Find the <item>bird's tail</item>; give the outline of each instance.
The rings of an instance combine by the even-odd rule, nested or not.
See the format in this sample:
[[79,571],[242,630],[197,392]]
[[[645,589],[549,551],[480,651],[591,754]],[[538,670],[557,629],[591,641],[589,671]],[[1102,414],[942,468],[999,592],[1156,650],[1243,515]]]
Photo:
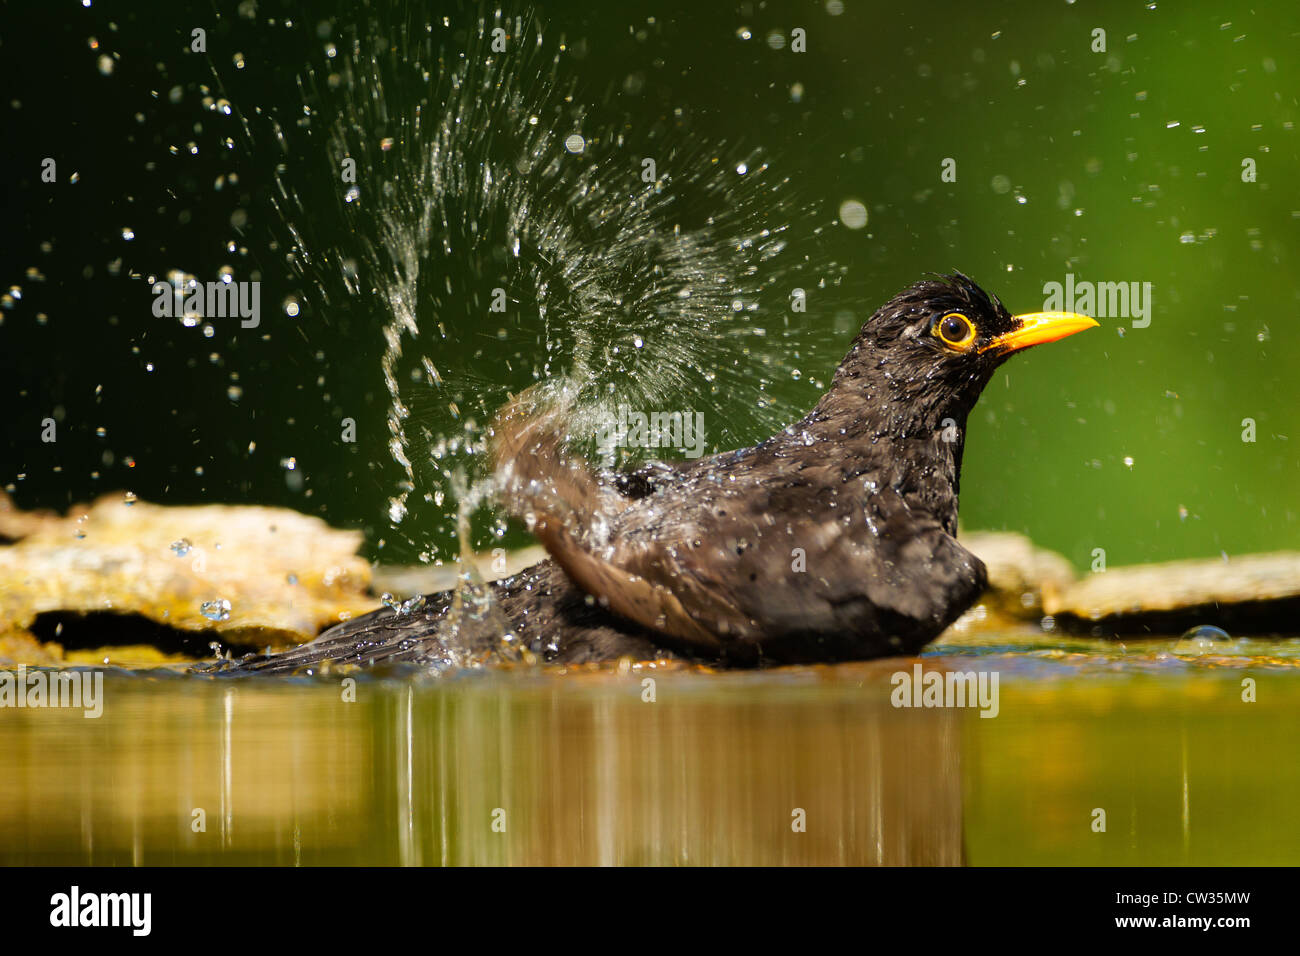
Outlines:
[[572,581],[602,605],[628,621],[708,647],[716,646],[717,638],[691,618],[671,589],[656,585],[608,558],[608,548],[616,531],[618,515],[632,503],[611,481],[602,481],[585,460],[566,449],[566,407],[563,401],[547,401],[535,385],[508,403],[494,420],[491,458],[500,495],[508,511],[526,521],[530,529]]
[[525,520],[533,533],[554,553],[548,542],[561,532],[575,535],[596,532],[614,515],[627,506],[627,500],[606,482],[602,482],[586,459],[568,449],[570,406],[564,395],[548,394],[536,385],[515,396],[499,411],[493,423],[489,458],[501,500],[508,512]]
[[449,605],[449,591],[429,596],[427,610],[404,614],[398,609],[386,607],[334,626],[309,643],[283,652],[246,658],[239,661],[200,665],[195,670],[227,676],[304,673],[329,667],[351,665],[366,666],[405,662],[435,665],[443,662],[452,663],[449,650],[436,634],[436,622]]

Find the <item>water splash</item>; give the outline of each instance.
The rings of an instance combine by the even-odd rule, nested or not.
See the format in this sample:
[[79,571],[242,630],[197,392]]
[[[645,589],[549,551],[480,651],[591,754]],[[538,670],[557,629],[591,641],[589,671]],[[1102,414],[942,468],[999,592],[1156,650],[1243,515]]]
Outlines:
[[[838,285],[845,270],[818,257],[813,236],[834,217],[810,210],[757,150],[708,142],[686,128],[679,108],[644,126],[596,101],[584,106],[569,42],[528,16],[499,11],[421,21],[399,4],[353,23],[322,22],[322,55],[297,76],[303,114],[293,120],[239,101],[219,80],[229,66],[213,62],[225,113],[237,117],[249,145],[283,152],[270,202],[284,234],[282,256],[301,281],[305,315],[329,316],[340,290],[356,304],[379,301],[388,455],[399,471],[386,507],[389,523],[408,539],[457,538],[460,553],[474,542],[458,499],[487,502],[482,466],[486,425],[509,396],[537,383],[565,398],[571,438],[591,450],[599,427],[625,406],[646,411],[687,409],[705,412],[709,447],[724,450],[763,438],[804,411],[772,397],[770,385],[791,381],[816,347],[790,305],[791,289]],[[421,551],[422,561],[442,557],[435,544]],[[630,459],[662,454],[631,449],[619,452]],[[468,476],[459,493],[452,487],[458,467]]]

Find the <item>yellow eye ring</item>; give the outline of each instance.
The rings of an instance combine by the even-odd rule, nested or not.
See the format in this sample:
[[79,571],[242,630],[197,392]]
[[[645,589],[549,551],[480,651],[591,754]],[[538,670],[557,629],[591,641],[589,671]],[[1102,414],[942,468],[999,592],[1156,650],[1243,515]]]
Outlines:
[[972,322],[963,314],[956,312],[950,312],[936,319],[932,326],[932,332],[943,344],[952,349],[959,350],[967,350],[972,344],[976,336],[976,331]]

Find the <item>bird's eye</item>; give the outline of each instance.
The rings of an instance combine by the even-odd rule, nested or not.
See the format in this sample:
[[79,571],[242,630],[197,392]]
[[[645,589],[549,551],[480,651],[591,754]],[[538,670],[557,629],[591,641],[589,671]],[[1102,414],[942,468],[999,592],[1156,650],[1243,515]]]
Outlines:
[[962,314],[954,312],[946,314],[937,320],[932,328],[933,333],[948,347],[959,350],[963,350],[969,347],[975,339],[976,333],[974,326],[968,318]]

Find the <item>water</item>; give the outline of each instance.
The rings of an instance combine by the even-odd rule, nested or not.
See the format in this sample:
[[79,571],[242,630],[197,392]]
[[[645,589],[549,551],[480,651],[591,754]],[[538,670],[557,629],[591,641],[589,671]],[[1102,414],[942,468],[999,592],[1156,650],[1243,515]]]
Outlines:
[[[219,680],[140,672],[109,673],[102,718],[88,721],[73,711],[9,710],[0,724],[0,748],[11,764],[0,782],[0,861],[117,864],[794,864],[1294,864],[1300,861],[1300,828],[1292,811],[1300,792],[1299,654],[1295,641],[1254,641],[1252,657],[1182,660],[1169,653],[1173,641],[1111,645],[1090,641],[1049,645],[1027,633],[940,648],[923,660],[926,669],[997,671],[1001,675],[998,717],[982,719],[976,710],[891,707],[892,674],[912,670],[912,659],[719,675],[686,668],[581,670],[566,674],[512,668],[434,680],[407,673],[359,678],[351,704],[338,680]],[[1241,679],[1258,680],[1258,702],[1241,701]],[[1106,832],[1092,830],[1096,809],[1106,810]]]
[[[538,382],[564,400],[572,442],[591,450],[598,426],[616,419],[620,405],[643,411],[714,408],[725,398],[729,414],[709,417],[708,446],[727,449],[770,433],[794,417],[795,407],[763,395],[775,378],[800,377],[792,367],[790,317],[771,327],[779,312],[788,310],[789,284],[836,284],[844,273],[808,242],[798,263],[787,250],[793,234],[815,232],[823,217],[799,206],[795,188],[750,147],[740,151],[664,121],[634,126],[586,105],[571,74],[574,56],[563,35],[519,13],[461,14],[411,22],[397,5],[358,21],[322,20],[323,55],[305,65],[298,81],[304,106],[295,132],[275,121],[270,131],[296,161],[277,167],[274,203],[291,266],[303,284],[303,300],[324,316],[337,296],[378,296],[385,306],[380,372],[388,398],[388,454],[399,470],[386,510],[395,537],[423,545],[420,560],[453,559],[467,546],[461,528],[448,524],[457,500],[469,499],[496,537],[505,531],[480,502],[488,491],[480,479],[485,426],[510,395]],[[252,104],[235,101],[249,148],[263,147],[268,135]],[[339,170],[327,198],[312,173]],[[459,539],[456,551],[439,550],[440,535]],[[478,472],[457,490],[457,468]],[[805,355],[818,338],[802,329]],[[623,449],[623,456],[646,458],[645,450]]]

